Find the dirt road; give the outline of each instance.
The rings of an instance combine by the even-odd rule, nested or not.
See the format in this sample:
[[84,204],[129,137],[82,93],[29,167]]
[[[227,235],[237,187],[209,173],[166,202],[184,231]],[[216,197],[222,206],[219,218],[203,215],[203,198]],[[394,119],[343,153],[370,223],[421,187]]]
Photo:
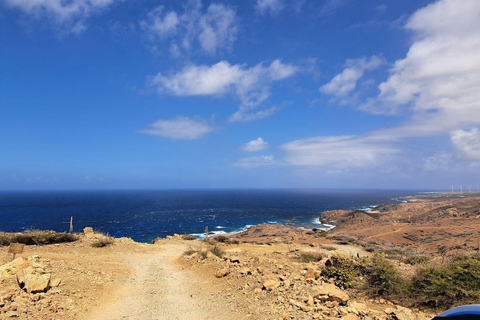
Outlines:
[[176,261],[188,247],[181,244],[167,244],[161,246],[157,252],[149,253],[140,253],[125,256],[133,271],[132,275],[124,285],[114,292],[108,300],[103,303],[91,313],[86,315],[84,319],[97,320],[106,320],[129,319],[135,320],[150,319],[180,320],[185,319],[230,319],[234,316],[229,313],[229,308],[221,305],[222,301],[214,300],[208,289],[208,282],[204,280],[199,280],[190,272],[178,265]]

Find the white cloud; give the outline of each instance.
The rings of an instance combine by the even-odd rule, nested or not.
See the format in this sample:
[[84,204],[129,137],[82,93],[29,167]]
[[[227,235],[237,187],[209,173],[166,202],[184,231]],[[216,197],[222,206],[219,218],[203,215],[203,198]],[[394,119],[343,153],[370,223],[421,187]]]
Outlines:
[[242,147],[243,150],[250,152],[255,152],[260,151],[266,149],[270,147],[269,143],[265,141],[260,137],[255,140],[253,140],[247,143],[243,146]]
[[147,15],[147,19],[140,22],[141,27],[149,32],[151,36],[154,36],[162,39],[176,33],[180,20],[176,12],[174,11],[164,12],[164,6],[160,6],[150,11]]
[[214,54],[220,49],[230,49],[236,39],[236,35],[238,31],[238,25],[235,10],[222,4],[211,3],[205,12],[202,11],[202,5],[200,0],[189,1],[182,14],[175,11],[170,11],[166,12],[164,6],[159,6],[148,13],[145,20],[140,21],[140,25],[153,42],[170,40],[170,52],[175,56],[192,51],[197,44],[201,50],[210,54]]
[[245,168],[250,168],[264,166],[272,165],[276,164],[273,155],[270,155],[266,156],[250,157],[241,159],[231,165]]
[[467,131],[463,130],[459,130],[452,132],[451,139],[453,145],[458,154],[462,159],[471,160],[480,160],[480,131],[476,128]]
[[431,135],[479,125],[480,119],[480,61],[480,0],[442,0],[433,3],[415,12],[408,20],[406,28],[412,31],[415,39],[404,59],[396,61],[388,79],[379,85],[379,95],[361,106],[363,110],[374,113],[395,113],[403,109],[410,109],[414,114],[408,125],[390,130],[390,134],[396,134],[400,136],[412,136]]
[[267,13],[276,14],[284,8],[284,0],[257,0],[256,9],[261,13]]
[[16,8],[31,16],[40,20],[46,17],[53,20],[54,23],[61,27],[62,32],[80,33],[86,29],[85,19],[94,14],[108,7],[118,0],[72,0],[68,1],[60,0],[2,0],[8,5],[14,8]]
[[214,130],[206,121],[198,117],[192,118],[178,115],[176,119],[162,119],[153,123],[146,129],[139,130],[139,133],[148,134],[168,138],[180,140],[180,139],[189,140],[193,140],[203,138],[208,133]]
[[294,66],[282,63],[280,60],[275,60],[269,65],[265,65],[261,63],[249,68],[241,65],[231,65],[226,61],[219,62],[211,66],[199,65],[190,65],[178,72],[166,75],[159,73],[151,79],[150,83],[158,88],[159,93],[170,93],[179,96],[194,96],[221,95],[232,92],[241,100],[239,111],[231,117],[231,121],[245,121],[263,118],[272,114],[279,108],[273,107],[254,112],[251,111],[261,105],[270,95],[270,87],[274,82],[282,80],[292,76],[298,69]]
[[383,140],[376,137],[356,136],[329,136],[325,137],[315,137],[291,142],[284,144],[279,148],[285,152],[285,163],[297,166],[318,166],[330,168],[362,168],[376,166],[386,162],[402,151],[391,141]]
[[275,106],[267,108],[258,111],[250,112],[243,109],[242,108],[230,116],[229,121],[232,122],[242,122],[258,120],[271,116],[276,112],[282,108]]
[[337,75],[328,83],[318,89],[324,94],[335,97],[331,100],[338,101],[342,104],[348,103],[351,93],[356,89],[357,83],[364,75],[365,71],[369,71],[377,68],[386,63],[383,57],[374,55],[368,59],[364,57],[359,59],[348,59],[345,64],[345,68],[341,73]]

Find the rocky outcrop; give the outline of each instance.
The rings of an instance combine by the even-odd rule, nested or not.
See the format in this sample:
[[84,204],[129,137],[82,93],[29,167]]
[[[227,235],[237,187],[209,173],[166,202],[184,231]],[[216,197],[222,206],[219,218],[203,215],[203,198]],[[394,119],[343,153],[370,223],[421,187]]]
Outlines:
[[[48,267],[46,261],[42,260],[39,255],[29,256],[27,260],[21,257],[1,266],[0,267],[0,279],[10,279],[14,278],[19,286],[28,293],[37,293],[46,292],[51,286],[51,274],[46,271]],[[59,285],[61,281],[60,279],[55,279],[55,285]]]
[[332,284],[325,284],[323,285],[318,287],[317,291],[314,297],[319,300],[324,301],[335,301],[344,304],[349,300],[349,296],[343,291],[334,285]]

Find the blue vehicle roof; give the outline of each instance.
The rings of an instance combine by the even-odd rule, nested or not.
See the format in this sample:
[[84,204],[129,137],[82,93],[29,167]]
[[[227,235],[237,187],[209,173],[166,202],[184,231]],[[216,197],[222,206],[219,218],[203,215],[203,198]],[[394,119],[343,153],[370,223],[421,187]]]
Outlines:
[[480,304],[475,304],[471,305],[466,305],[453,308],[446,311],[437,316],[437,318],[448,318],[461,316],[470,315],[478,315],[480,318]]

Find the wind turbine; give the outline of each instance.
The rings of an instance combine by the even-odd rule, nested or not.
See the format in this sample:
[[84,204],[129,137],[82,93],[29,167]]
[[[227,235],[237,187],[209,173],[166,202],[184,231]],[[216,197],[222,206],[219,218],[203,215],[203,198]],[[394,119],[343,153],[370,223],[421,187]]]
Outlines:
[[452,184],[451,188],[451,192],[453,195],[454,191],[454,187]]
[[460,193],[463,193],[463,185],[460,185]]

